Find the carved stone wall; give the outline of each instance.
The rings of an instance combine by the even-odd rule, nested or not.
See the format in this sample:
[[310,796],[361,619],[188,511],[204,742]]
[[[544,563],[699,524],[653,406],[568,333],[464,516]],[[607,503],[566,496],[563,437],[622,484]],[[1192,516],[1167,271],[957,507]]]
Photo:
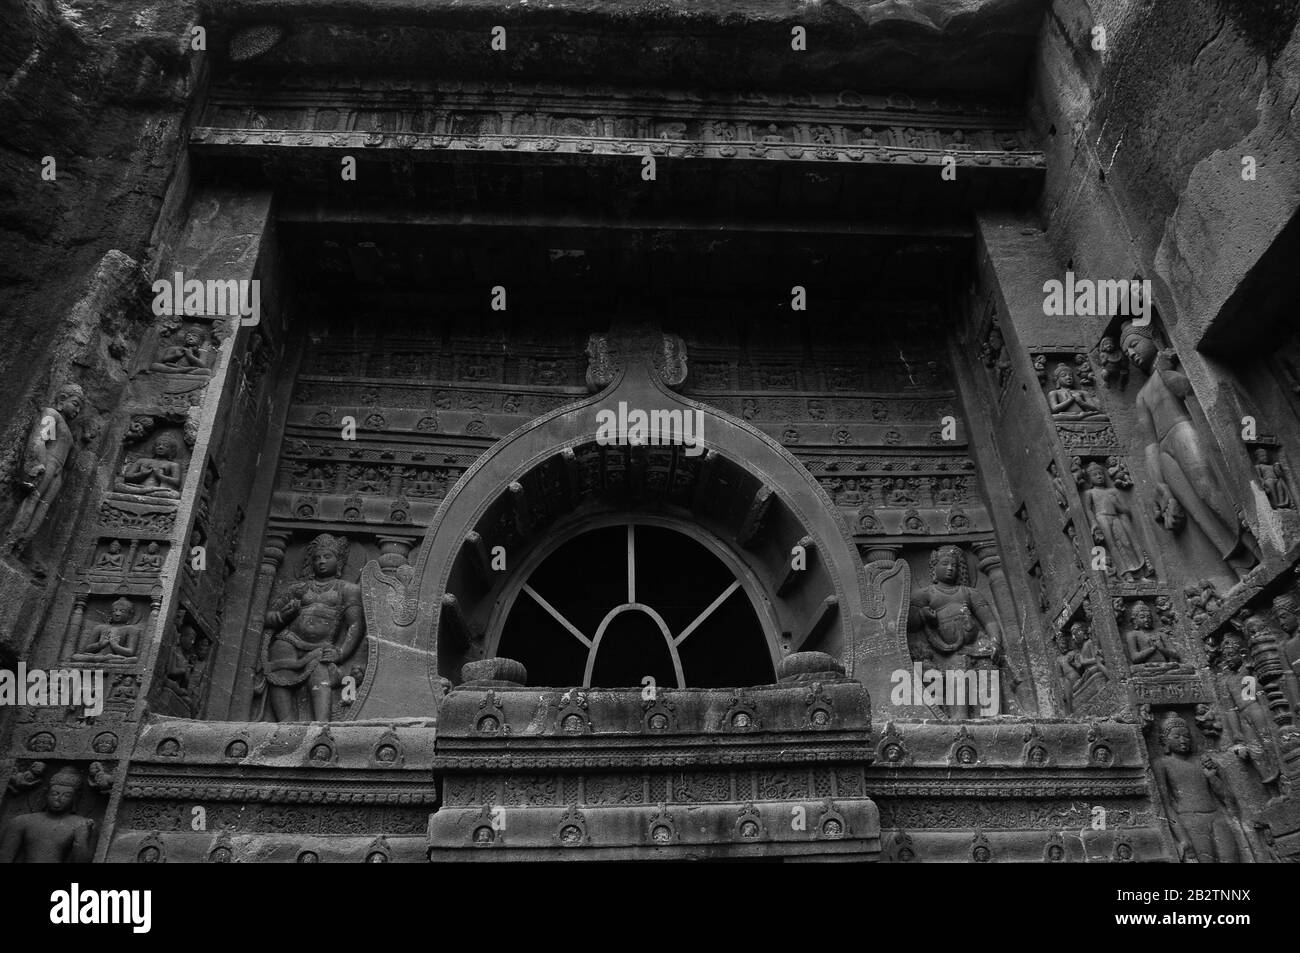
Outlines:
[[[731,64],[753,89],[723,88],[699,61],[668,77],[622,28],[606,53],[556,61],[610,25],[604,14],[572,10],[500,79],[466,54],[478,11],[450,25],[440,4],[393,14],[392,23],[340,25],[330,5],[300,4],[292,25],[252,23],[248,5],[209,13],[211,56],[186,59],[177,34],[152,38],[120,18],[93,3],[85,15],[133,39],[107,97],[120,114],[143,118],[142,165],[118,225],[89,222],[42,243],[72,247],[58,341],[35,342],[43,304],[13,326],[0,515],[10,530],[0,562],[0,664],[105,675],[103,712],[47,704],[0,714],[0,859],[289,862],[768,856],[974,862],[1278,861],[1300,856],[1300,594],[1299,353],[1284,294],[1299,235],[1292,198],[1251,205],[1236,163],[1249,148],[1271,196],[1298,194],[1283,105],[1295,73],[1294,17],[1217,11],[1219,34],[1128,3],[1056,0],[1041,35],[1029,117],[1019,68],[1033,57],[1038,7],[974,0],[959,24],[911,3],[844,13],[839,66],[764,72],[749,53]],[[540,684],[521,661],[498,657],[513,599],[528,597],[590,655],[618,611],[654,618],[672,653],[728,598],[747,600],[771,685],[654,685]],[[1218,90],[1154,78],[1143,55],[1162,28],[1179,36],[1168,62],[1212,58],[1240,88],[1224,129],[1197,128],[1193,147],[1169,150],[1163,125],[1139,143],[1116,132],[1155,123],[1139,98],[1195,112]],[[674,529],[716,556],[735,584],[695,606],[681,578],[662,617],[636,589],[634,525]],[[1050,314],[1043,283],[1072,274],[1152,277],[1149,320]],[[166,313],[148,287],[175,277],[261,282],[260,314]],[[584,533],[627,523],[626,572],[576,556],[564,575],[577,609],[530,588],[532,570]],[[64,43],[39,4],[19,11],[0,107],[13,112],[28,56],[52,57]],[[631,409],[701,420],[700,443],[609,438],[600,416]],[[1127,93],[1113,54],[1090,61],[1070,28],[1099,18],[1144,68]],[[901,43],[936,68],[924,81],[869,53]],[[786,12],[751,12],[745,28],[786,28]],[[81,818],[70,842],[48,834],[61,811]],[[409,79],[434,47],[447,74]],[[48,269],[9,300],[40,303]],[[621,588],[613,610],[596,597],[611,575]],[[1085,105],[1066,86],[1103,84]],[[947,694],[968,676],[975,698]]]

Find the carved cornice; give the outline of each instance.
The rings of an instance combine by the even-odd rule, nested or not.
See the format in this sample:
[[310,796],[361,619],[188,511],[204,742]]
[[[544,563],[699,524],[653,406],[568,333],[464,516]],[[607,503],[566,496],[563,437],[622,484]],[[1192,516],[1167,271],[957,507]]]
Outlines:
[[526,754],[439,755],[435,763],[435,771],[493,771],[525,769],[532,771],[560,768],[616,769],[657,767],[664,768],[734,765],[757,766],[772,764],[790,765],[832,763],[836,764],[863,763],[872,757],[873,749],[865,747],[850,747],[827,750],[784,750],[765,746],[761,748],[720,751],[713,747],[693,754],[654,749],[644,752],[627,751],[616,753],[578,753],[530,752]]
[[[605,137],[517,136],[488,135],[454,136],[413,133],[320,132],[311,130],[226,128],[199,125],[191,131],[190,146],[198,151],[211,155],[282,154],[287,158],[306,151],[339,150],[396,155],[426,155],[441,152],[489,152],[541,155],[604,156],[650,156],[674,159],[741,159],[875,165],[940,166],[946,156],[955,156],[959,167],[983,167],[999,169],[1045,169],[1046,161],[1041,151],[1020,147],[1013,150],[944,147],[937,143],[934,147],[780,142],[714,142],[690,139],[675,140]],[[893,129],[895,136],[905,130]]]
[[261,803],[302,803],[344,805],[437,805],[438,799],[430,778],[422,777],[419,782],[408,785],[415,790],[402,790],[371,777],[361,777],[350,782],[332,782],[328,785],[295,779],[290,783],[201,781],[193,780],[182,782],[176,778],[146,779],[133,777],[128,780],[124,793],[126,798],[183,801]]
[[340,89],[337,81],[290,75],[274,87],[222,85],[212,91],[200,123],[190,133],[191,146],[207,153],[292,153],[303,150],[345,149],[363,153],[416,156],[441,152],[481,151],[532,155],[631,156],[919,165],[939,165],[944,156],[956,156],[960,166],[1025,169],[1044,169],[1044,154],[1023,130],[1023,120],[1013,112],[983,104],[929,99],[919,101],[908,95],[718,93],[703,96],[679,91],[590,89],[561,85],[458,82],[353,82],[351,89]]
[[878,126],[981,127],[1015,131],[1023,125],[1023,116],[1016,106],[989,101],[913,95],[903,92],[867,93],[851,90],[827,91],[747,89],[743,91],[677,89],[656,85],[584,85],[558,82],[449,78],[424,79],[339,77],[304,74],[283,75],[268,98],[267,84],[256,79],[226,79],[213,86],[205,119],[212,119],[215,110],[243,110],[250,116],[280,108],[307,107],[391,111],[431,109],[444,116],[484,110],[514,114],[523,112],[598,117],[603,113],[622,113],[653,122],[649,117],[660,113],[677,120],[708,121],[711,115],[725,116],[729,122],[755,121],[767,126],[778,115],[788,122],[823,123],[833,114],[845,122]]
[[878,771],[868,770],[866,793],[873,797],[945,798],[954,799],[968,798],[987,799],[1085,797],[1116,798],[1148,795],[1151,791],[1144,777],[1104,777],[1086,778],[1050,771],[1035,771],[1040,777],[1012,777],[1005,774],[980,778],[963,777],[960,781],[947,777],[924,778],[915,776],[895,779],[883,778]]

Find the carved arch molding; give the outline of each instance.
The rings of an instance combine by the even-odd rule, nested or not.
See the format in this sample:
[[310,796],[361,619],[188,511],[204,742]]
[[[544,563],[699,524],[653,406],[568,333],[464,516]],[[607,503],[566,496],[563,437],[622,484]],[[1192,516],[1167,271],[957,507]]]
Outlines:
[[[500,605],[517,595],[519,580],[561,536],[617,518],[694,528],[694,534],[733,567],[769,639],[773,656],[814,649],[834,655],[866,686],[878,711],[888,702],[889,672],[909,665],[903,625],[909,584],[903,564],[860,562],[849,534],[824,490],[787,450],[745,421],[674,392],[686,377],[686,351],[679,339],[641,326],[592,336],[588,382],[594,394],[534,420],[498,442],[465,473],[443,502],[410,569],[392,577],[373,562],[363,569],[362,580],[372,650],[371,669],[348,719],[426,716],[437,709],[450,684],[458,683],[461,666],[492,653],[499,635]],[[703,420],[699,449],[682,442],[638,445],[597,441],[603,410],[619,419],[637,410],[660,413],[659,420]]]

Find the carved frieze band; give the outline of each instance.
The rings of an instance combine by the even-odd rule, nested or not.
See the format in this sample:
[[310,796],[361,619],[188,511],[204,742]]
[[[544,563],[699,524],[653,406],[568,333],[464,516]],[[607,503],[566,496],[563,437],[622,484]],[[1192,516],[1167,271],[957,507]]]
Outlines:
[[1031,146],[1016,116],[976,105],[914,99],[908,95],[866,96],[846,91],[837,95],[737,96],[715,95],[706,103],[696,95],[655,93],[638,97],[555,87],[508,93],[458,84],[385,84],[386,88],[343,93],[303,78],[301,89],[286,89],[270,103],[261,89],[253,106],[251,91],[230,87],[215,91],[201,124],[192,131],[191,142],[204,147],[349,148],[408,151],[437,150],[482,150],[589,155],[647,154],[668,157],[746,158],[881,163],[937,164],[944,155],[959,155],[977,165],[1008,168],[1043,167],[1043,153]]

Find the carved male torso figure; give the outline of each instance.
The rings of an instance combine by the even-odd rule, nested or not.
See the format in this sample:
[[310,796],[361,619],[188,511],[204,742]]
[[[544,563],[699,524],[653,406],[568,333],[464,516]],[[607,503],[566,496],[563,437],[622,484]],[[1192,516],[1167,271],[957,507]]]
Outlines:
[[1210,459],[1208,446],[1192,422],[1184,400],[1192,392],[1186,377],[1170,365],[1168,354],[1158,350],[1149,327],[1141,327],[1125,322],[1121,342],[1131,361],[1149,375],[1136,397],[1137,421],[1145,450],[1147,469],[1156,486],[1156,504],[1165,528],[1178,529],[1178,519],[1172,506],[1175,501],[1211,541],[1225,563],[1240,575],[1256,561],[1243,540],[1238,520]]
[[90,861],[94,822],[75,813],[72,809],[82,782],[81,772],[73,768],[62,768],[51,777],[46,797],[47,805],[45,811],[18,816],[8,823],[0,837],[0,863],[84,863]]
[[295,692],[305,684],[311,703],[313,721],[330,721],[333,689],[341,683],[338,665],[353,655],[366,631],[359,586],[340,578],[347,551],[346,541],[323,533],[308,548],[314,578],[291,584],[265,618],[265,644],[262,670],[268,689],[272,711],[277,721],[295,721],[296,707]]
[[1184,719],[1171,711],[1161,726],[1161,738],[1166,753],[1153,765],[1157,781],[1165,798],[1171,827],[1184,859],[1203,862],[1238,862],[1240,858],[1236,840],[1224,809],[1224,790],[1217,766],[1208,758],[1197,759],[1193,754],[1190,731]]

